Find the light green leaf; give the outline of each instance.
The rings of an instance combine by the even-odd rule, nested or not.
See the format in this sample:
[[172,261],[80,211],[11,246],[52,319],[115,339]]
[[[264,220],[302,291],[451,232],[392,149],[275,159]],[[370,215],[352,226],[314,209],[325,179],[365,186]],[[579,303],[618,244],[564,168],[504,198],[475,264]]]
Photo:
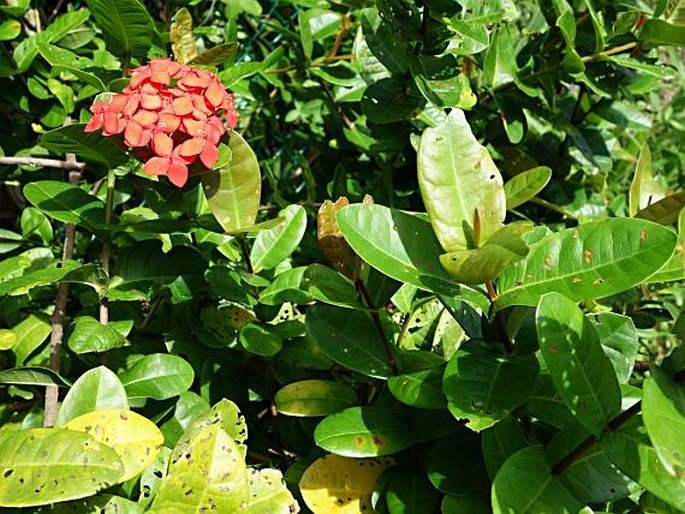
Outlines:
[[244,458],[247,452],[247,447],[245,443],[247,439],[247,427],[245,418],[236,404],[225,398],[214,404],[210,410],[194,419],[184,434],[183,439],[188,440],[195,437],[206,428],[214,424],[218,423],[221,427],[233,440]]
[[536,324],[541,353],[543,357],[558,393],[579,422],[592,433],[598,436],[602,434],[608,421],[621,411],[621,394],[617,378],[610,361],[603,352],[597,333],[589,320],[573,301],[558,293],[552,292],[542,296],[536,314]]
[[0,507],[31,507],[90,496],[118,482],[123,472],[123,465],[116,452],[108,446],[97,441],[87,434],[69,430],[40,428],[27,430],[12,430],[0,432],[0,468],[3,478],[0,482]]
[[248,468],[249,498],[247,511],[251,514],[290,514],[299,511],[299,506],[293,496],[284,483],[282,474],[278,470],[269,468],[261,469]]
[[403,403],[417,408],[428,409],[444,409],[447,403],[442,388],[442,383],[444,371],[443,366],[434,368],[403,373],[398,376],[393,376],[388,378],[388,389],[394,397]]
[[280,413],[291,416],[325,416],[339,412],[358,403],[357,395],[351,387],[345,384],[328,380],[311,379],[295,382],[287,385],[279,390],[273,398],[277,409]]
[[629,198],[629,212],[630,216],[634,216],[641,210],[658,201],[665,196],[665,192],[663,188],[659,183],[655,181],[652,175],[651,152],[649,147],[645,144],[641,149],[637,161],[635,173],[630,187]]
[[478,222],[481,242],[485,241],[501,227],[506,213],[506,200],[501,176],[487,150],[476,140],[461,109],[453,109],[446,120],[436,127],[425,129],[419,144],[417,160],[419,187],[437,238],[446,252],[470,249],[479,244],[469,241],[466,231],[475,229]]
[[646,279],[663,266],[673,253],[677,237],[673,231],[654,223],[639,219],[614,218],[599,222],[590,222],[552,234],[531,245],[527,257],[504,270],[498,282],[500,296],[496,302],[498,308],[514,305],[536,305],[540,297],[548,291],[557,291],[576,301],[603,297],[623,291]]
[[261,191],[261,178],[257,159],[253,151],[247,143],[237,132],[229,131],[229,142],[230,160],[227,165],[210,171],[201,175],[204,191],[212,213],[225,231],[229,233],[238,233],[254,225],[259,206]]
[[339,413],[328,416],[318,424],[314,432],[314,440],[318,446],[334,454],[349,457],[374,457],[394,454],[410,446],[414,441],[406,423],[392,411],[386,408],[377,406],[366,406],[349,408]]
[[486,54],[483,66],[484,76],[486,85],[491,89],[497,89],[513,81],[517,72],[517,68],[515,50],[507,24],[495,30],[492,38],[491,43]]
[[36,349],[40,347],[50,334],[52,329],[48,317],[41,314],[32,314],[11,329],[15,337],[15,342],[12,350],[15,355],[17,365],[24,364],[28,358]]
[[279,216],[284,220],[273,228],[259,232],[256,238],[250,254],[250,259],[255,272],[265,269],[270,269],[275,267],[290,256],[292,252],[296,249],[305,233],[307,224],[307,217],[305,209],[299,205],[291,205],[280,211]]
[[538,166],[516,175],[504,184],[504,189],[506,197],[506,204],[507,210],[513,209],[533,198],[546,186],[552,176],[552,170],[545,166]]
[[[54,371],[47,367],[35,366],[23,366],[0,371],[0,384],[28,385],[35,386],[42,386],[55,385],[59,387],[70,387],[72,383]],[[0,333],[0,341],[2,336]]]
[[77,354],[81,354],[95,352],[104,352],[130,344],[124,336],[109,324],[105,325],[100,323],[97,319],[89,316],[80,316],[75,319],[73,331],[69,337],[67,345],[71,351]]
[[21,23],[16,20],[6,20],[0,24],[0,41],[7,41],[15,39],[21,32]]
[[660,19],[648,19],[642,26],[638,36],[640,42],[647,45],[660,45],[685,46],[685,25],[680,25],[672,24]]
[[180,357],[168,354],[149,354],[135,362],[133,366],[119,374],[119,378],[124,386],[129,400],[136,399],[152,398],[158,400],[163,400],[176,396],[185,391],[190,387],[194,379],[194,372],[192,366],[186,361]]
[[178,10],[175,15],[173,23],[171,25],[169,38],[172,44],[172,49],[175,61],[182,64],[186,64],[197,56],[197,46],[192,31],[192,25],[193,23],[192,16],[186,7]]
[[61,404],[55,423],[55,427],[60,427],[69,421],[84,414],[100,409],[110,409],[114,408],[125,409],[129,408],[125,390],[117,376],[110,370],[101,366],[90,370],[80,376],[70,389]]

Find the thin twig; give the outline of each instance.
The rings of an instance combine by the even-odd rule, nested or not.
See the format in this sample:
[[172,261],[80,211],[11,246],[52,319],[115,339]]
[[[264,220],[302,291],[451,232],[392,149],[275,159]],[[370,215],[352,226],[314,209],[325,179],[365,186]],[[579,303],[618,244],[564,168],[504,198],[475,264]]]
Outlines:
[[[51,320],[51,334],[49,360],[51,369],[59,374],[61,365],[60,353],[64,334],[64,322],[69,290],[69,283],[60,283],[57,292],[54,311]],[[55,384],[46,387],[43,425],[48,428],[54,426],[57,414],[58,396],[58,388]],[[65,237],[62,258],[63,262],[73,257],[75,234],[75,224],[68,223],[65,227]],[[79,182],[81,173],[77,171],[70,171],[69,176],[69,182],[75,184]]]
[[86,164],[84,163],[73,160],[61,160],[45,158],[29,157],[21,157],[12,156],[8,157],[0,157],[0,165],[23,165],[43,167],[82,171],[86,168]]

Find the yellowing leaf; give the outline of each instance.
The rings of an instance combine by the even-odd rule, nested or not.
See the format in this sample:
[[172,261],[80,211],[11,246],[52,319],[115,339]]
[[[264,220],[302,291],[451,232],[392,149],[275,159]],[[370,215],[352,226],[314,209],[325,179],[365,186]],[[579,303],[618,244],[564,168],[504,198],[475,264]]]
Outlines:
[[89,434],[96,440],[112,448],[119,456],[124,465],[124,472],[119,481],[122,482],[138,475],[154,461],[164,441],[163,435],[156,425],[146,418],[134,412],[123,409],[101,409],[83,415],[73,419],[66,424],[64,428]]
[[180,63],[185,64],[195,58],[198,54],[195,40],[192,31],[192,17],[188,9],[182,8],[176,14],[170,29],[170,39],[172,43],[172,50],[176,61]]
[[648,146],[644,145],[640,151],[637,162],[635,174],[630,187],[629,198],[629,212],[630,216],[634,216],[639,211],[660,200],[665,196],[665,192],[663,188],[659,183],[655,181],[652,175],[651,152]]
[[357,514],[363,512],[373,512],[371,502],[371,494],[382,471],[394,463],[392,459],[388,458],[355,459],[329,454],[317,460],[309,466],[303,475],[299,484],[302,497],[309,508],[316,514]]
[[321,206],[317,214],[317,236],[319,245],[323,253],[334,268],[352,280],[355,280],[359,263],[359,259],[344,238],[336,222],[336,213],[343,208],[349,205],[349,200],[345,197],[341,197],[334,203],[327,199]]

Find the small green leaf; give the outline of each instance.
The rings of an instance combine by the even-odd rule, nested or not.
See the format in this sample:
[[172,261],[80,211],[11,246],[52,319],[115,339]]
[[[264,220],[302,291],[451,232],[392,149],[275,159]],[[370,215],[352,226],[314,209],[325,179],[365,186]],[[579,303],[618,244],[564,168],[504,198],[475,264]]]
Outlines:
[[[188,64],[192,65],[215,66],[219,66],[223,64],[237,53],[238,47],[237,43],[222,43],[206,50],[190,60]],[[243,64],[255,64],[253,63],[240,63]],[[261,65],[263,63],[257,63]]]
[[582,505],[551,473],[550,466],[545,457],[543,449],[539,447],[528,447],[517,452],[507,459],[498,472],[492,485],[492,505],[494,514],[505,514],[513,512],[543,512],[563,514],[575,514],[581,509]]
[[70,350],[77,354],[81,354],[93,352],[104,352],[130,344],[125,337],[110,324],[104,325],[94,318],[89,316],[82,316],[75,319],[73,331],[69,337],[67,344]]
[[430,409],[442,409],[446,407],[447,403],[442,390],[442,384],[444,369],[440,367],[435,368],[404,373],[398,376],[393,376],[388,378],[388,389],[394,397],[403,403],[417,408]]
[[228,147],[231,157],[227,165],[202,174],[201,178],[205,195],[212,213],[224,230],[229,233],[238,233],[254,225],[259,206],[261,191],[261,178],[259,164],[253,151],[246,141],[236,132],[230,130]]
[[520,425],[513,416],[508,416],[495,425],[489,428],[482,433],[482,447],[484,460],[490,477],[494,478],[502,465],[513,454],[529,445],[524,432]]
[[337,455],[357,458],[362,457],[373,457],[393,454],[403,450],[413,444],[413,438],[405,422],[392,411],[383,407],[375,406],[349,408],[339,413],[328,416],[317,425],[314,434],[314,438],[317,445],[326,450]]
[[608,312],[596,314],[591,320],[601,342],[604,352],[611,361],[618,380],[620,384],[627,383],[631,377],[635,361],[640,345],[635,325],[630,317]]
[[637,212],[662,199],[665,194],[663,187],[655,181],[652,175],[652,165],[651,152],[649,146],[645,145],[641,149],[637,161],[636,168],[630,188],[629,195],[629,212],[630,216],[635,216]]
[[507,210],[514,209],[524,203],[536,196],[547,184],[552,176],[552,170],[545,166],[538,166],[516,175],[504,184],[504,189],[506,197],[506,204]]
[[480,241],[485,241],[501,227],[506,213],[506,201],[501,176],[486,148],[476,140],[461,109],[453,109],[445,121],[434,128],[424,130],[417,152],[418,178],[422,196],[434,230],[444,250],[448,252],[471,249],[464,227],[474,230],[477,222],[480,229]]
[[655,202],[651,203],[646,207],[638,211],[635,215],[636,218],[644,219],[664,225],[671,225],[676,222],[680,213],[685,205],[685,192],[679,192],[666,196]]
[[364,308],[359,300],[357,291],[353,282],[336,271],[321,264],[311,264],[306,269],[303,275],[301,287],[308,292],[313,299],[326,303],[343,307],[358,308]]
[[433,514],[436,510],[440,501],[440,494],[432,485],[423,473],[406,473],[406,471],[397,469],[392,469],[384,477],[388,479],[386,492],[385,492],[388,509],[391,514]]
[[61,404],[55,424],[56,427],[61,427],[69,421],[84,414],[100,409],[109,409],[114,408],[125,409],[129,408],[125,390],[117,376],[110,370],[101,366],[90,370],[80,376],[69,390]]
[[123,472],[123,464],[114,450],[86,434],[70,430],[54,429],[32,429],[28,430],[12,430],[0,432],[0,468],[3,478],[0,482],[0,507],[31,507],[90,496],[118,482]]
[[513,81],[517,72],[517,68],[514,44],[512,42],[508,26],[505,25],[495,30],[489,47],[485,57],[483,67],[485,82],[490,89],[497,89]]
[[15,39],[19,35],[21,31],[21,23],[16,20],[6,20],[0,24],[0,41],[7,41]]
[[277,409],[280,413],[291,416],[325,416],[339,412],[358,403],[358,399],[354,390],[347,385],[337,382],[326,380],[311,379],[291,383],[280,389],[276,394],[274,400]]
[[589,320],[573,301],[558,293],[553,292],[544,295],[541,299],[536,314],[536,324],[541,352],[558,393],[581,424],[595,435],[601,435],[607,422],[621,411],[621,395],[617,378],[610,361],[603,352],[597,333]]
[[291,205],[280,211],[279,215],[284,220],[273,228],[259,232],[256,238],[250,254],[250,259],[255,272],[265,269],[270,269],[275,267],[290,256],[292,252],[296,249],[305,233],[307,224],[307,217],[305,209],[299,205]]
[[124,386],[129,400],[151,398],[158,400],[163,400],[176,396],[185,391],[190,387],[194,379],[194,372],[192,366],[186,361],[180,357],[168,354],[149,354],[136,361],[132,367],[119,374],[119,378]]
[[46,216],[38,210],[32,207],[27,207],[22,211],[20,223],[23,237],[29,240],[34,240],[36,239],[46,245],[48,245],[52,242],[53,234],[52,226]]
[[278,333],[275,328],[269,325],[253,323],[248,323],[240,329],[239,339],[243,348],[249,352],[265,357],[272,357],[280,351],[283,345],[282,337]]

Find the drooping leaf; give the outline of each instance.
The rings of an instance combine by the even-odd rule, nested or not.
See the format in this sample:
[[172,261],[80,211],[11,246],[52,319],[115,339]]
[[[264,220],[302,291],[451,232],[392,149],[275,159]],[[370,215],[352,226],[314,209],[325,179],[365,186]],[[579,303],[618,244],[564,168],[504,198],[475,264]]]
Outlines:
[[494,514],[503,514],[513,512],[552,512],[562,514],[576,514],[582,506],[578,500],[551,474],[550,466],[546,459],[544,452],[541,447],[527,447],[515,453],[505,461],[499,470],[492,485],[492,506]]
[[413,284],[421,289],[451,296],[461,297],[485,310],[489,307],[487,298],[481,293],[455,283],[454,279],[442,268],[438,257],[442,251],[429,223],[417,215],[377,205],[367,205],[359,204],[349,206],[340,211],[336,217],[340,229],[349,244],[361,258],[383,273],[399,281]]
[[103,137],[98,132],[84,133],[85,124],[71,124],[45,133],[41,138],[41,145],[49,150],[61,154],[74,153],[82,160],[112,168],[124,163],[128,160],[128,156],[113,142],[111,138]]
[[635,173],[630,187],[629,196],[629,212],[630,216],[635,216],[641,210],[655,203],[663,198],[665,194],[663,187],[655,181],[652,175],[652,165],[651,152],[649,146],[645,145],[641,148],[637,161]]
[[447,365],[443,379],[443,390],[448,401],[448,408],[457,419],[467,419],[467,426],[473,430],[478,431],[488,428],[507,416],[516,407],[523,404],[533,389],[539,368],[537,361],[533,355],[527,355],[508,357],[495,350],[472,345],[468,349],[456,351]]
[[138,0],[90,0],[88,4],[98,25],[102,30],[109,49],[112,53],[127,59],[131,56],[142,57],[146,55],[150,49],[151,38],[157,33],[151,17],[142,3]]
[[377,481],[383,471],[394,462],[389,458],[367,458],[363,459],[349,458],[337,455],[326,455],[313,462],[303,474],[299,484],[299,489],[306,504],[314,514],[354,514],[372,510],[371,496]]
[[319,303],[315,305],[307,311],[306,318],[307,331],[317,344],[321,351],[331,359],[348,368],[373,377],[385,378],[393,374],[387,356],[384,352],[380,336],[370,314],[366,312],[327,305]]
[[540,297],[548,291],[557,291],[576,301],[599,298],[623,291],[647,278],[659,269],[672,255],[677,239],[676,234],[667,228],[644,220],[620,218],[613,218],[605,221],[584,223],[575,228],[563,230],[550,235],[531,245],[529,254],[522,260],[505,269],[498,282],[499,297],[496,303],[498,308],[514,305],[536,305]]
[[[73,384],[68,380],[49,368],[38,366],[24,366],[13,368],[0,371],[0,384],[28,385],[35,386],[42,386],[55,385],[59,387],[69,387]],[[3,338],[0,333],[0,340]]]
[[411,434],[405,422],[392,411],[386,408],[377,406],[366,406],[362,407],[352,407],[327,417],[318,424],[314,433],[314,439],[317,445],[326,450],[337,455],[348,457],[373,457],[389,455],[399,452],[408,447],[414,442]]
[[635,215],[636,218],[644,219],[664,225],[670,225],[676,222],[679,214],[685,205],[685,192],[680,192],[661,198],[660,200],[651,203],[646,207],[638,211]]
[[296,249],[305,233],[307,222],[306,210],[301,205],[289,205],[278,214],[284,220],[273,228],[259,232],[256,238],[250,254],[250,259],[255,272],[265,269],[270,269],[278,265]]
[[295,382],[287,385],[279,390],[274,397],[276,408],[280,413],[291,416],[325,416],[339,412],[358,403],[357,395],[351,387],[342,383],[328,380],[312,379]]
[[105,204],[100,199],[69,183],[54,181],[38,181],[27,184],[24,188],[24,194],[29,202],[45,214],[65,223],[72,223],[88,227],[97,227],[104,224],[105,220],[104,214]]
[[224,166],[210,171],[201,175],[204,191],[212,213],[225,231],[229,233],[238,233],[254,225],[258,210],[261,194],[261,178],[259,164],[253,151],[248,144],[237,132],[229,131],[228,149],[230,153],[230,160]]
[[175,61],[182,64],[186,64],[197,56],[197,46],[192,31],[192,16],[187,8],[181,8],[175,15],[170,30],[170,39],[172,43],[172,49]]
[[506,200],[501,176],[487,150],[475,138],[461,109],[453,109],[445,121],[434,128],[424,130],[417,152],[418,179],[421,192],[432,225],[438,239],[446,252],[470,249],[478,244],[468,240],[467,229],[474,230],[478,223],[480,242],[484,242],[501,227],[506,211]]
[[3,477],[0,481],[0,507],[31,507],[90,496],[117,483],[122,475],[124,467],[116,452],[108,446],[97,441],[89,435],[71,430],[53,429],[32,429],[28,430],[11,430],[0,432],[0,467]]
[[603,352],[597,333],[589,320],[572,300],[556,292],[549,292],[541,298],[536,315],[536,324],[541,352],[558,393],[579,422],[592,433],[598,436],[605,430],[606,423],[621,411],[621,395],[617,378],[610,361]]
[[88,434],[97,441],[110,447],[117,453],[123,464],[123,474],[118,478],[118,482],[123,482],[138,475],[155,460],[164,440],[163,435],[154,423],[141,415],[127,409],[115,408],[117,409],[99,409],[82,415],[70,420],[65,424],[64,428]]
[[516,175],[504,184],[504,189],[506,197],[506,204],[507,210],[513,209],[526,202],[537,195],[547,184],[552,176],[552,170],[545,166],[538,166]]
[[136,361],[132,367],[120,373],[119,378],[124,386],[129,400],[136,399],[152,398],[158,400],[162,400],[176,396],[189,388],[194,379],[194,372],[192,366],[182,358],[174,355],[166,354],[149,354]]
[[483,68],[486,85],[491,89],[496,89],[513,81],[517,71],[516,57],[514,52],[515,50],[508,27],[505,25],[496,30],[493,35],[492,39],[484,60]]
[[58,413],[55,423],[55,427],[61,427],[74,418],[99,409],[129,409],[125,390],[118,378],[113,372],[104,366],[101,366],[90,370],[80,376],[70,389],[61,404]]

